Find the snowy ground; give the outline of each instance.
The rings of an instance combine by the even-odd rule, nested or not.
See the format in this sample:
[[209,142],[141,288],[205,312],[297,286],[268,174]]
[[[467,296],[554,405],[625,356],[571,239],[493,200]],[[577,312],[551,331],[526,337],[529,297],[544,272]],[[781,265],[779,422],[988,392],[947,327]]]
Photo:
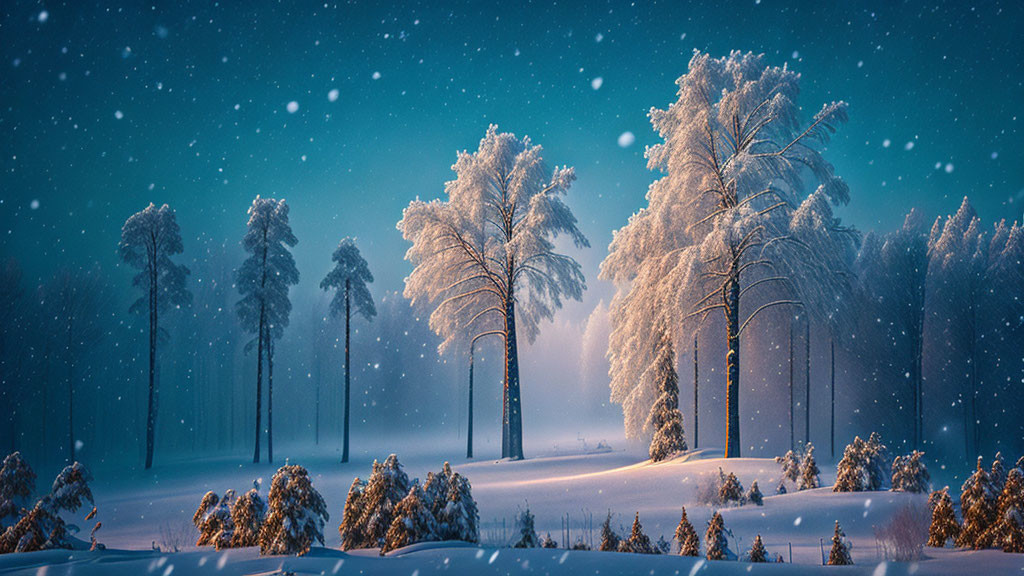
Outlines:
[[[470,478],[480,510],[483,547],[444,544],[419,545],[382,559],[367,551],[351,554],[338,551],[338,525],[347,490],[354,476],[368,474],[369,460],[340,465],[328,455],[297,463],[307,466],[332,515],[325,534],[327,547],[302,558],[260,557],[254,548],[220,553],[190,546],[195,537],[189,520],[205,490],[245,489],[259,476],[267,487],[273,468],[229,461],[198,461],[168,467],[151,474],[115,478],[97,469],[94,490],[103,526],[99,538],[111,549],[102,553],[62,551],[0,556],[0,573],[21,574],[239,574],[489,574],[529,573],[546,574],[730,574],[751,571],[769,574],[971,574],[1024,574],[1024,557],[992,550],[980,552],[926,549],[927,559],[911,564],[881,563],[872,528],[885,522],[895,510],[924,497],[886,492],[835,495],[830,488],[773,496],[779,477],[778,465],[768,459],[721,459],[718,454],[703,451],[660,464],[638,463],[638,455],[621,452],[551,456],[516,462],[453,462],[453,466]],[[746,488],[756,479],[766,497],[763,508],[751,505],[722,510],[733,551],[745,553],[756,534],[761,534],[770,555],[791,558],[797,566],[759,565],[680,558],[556,550],[517,550],[501,548],[513,538],[515,514],[527,504],[536,515],[538,533],[548,532],[564,546],[563,526],[567,514],[572,538],[597,539],[601,521],[610,509],[621,532],[628,532],[635,510],[651,540],[670,539],[679,520],[679,505],[686,505],[690,518],[703,540],[703,526],[713,510],[695,503],[695,494],[703,478],[721,468],[736,473]],[[840,521],[853,545],[854,568],[820,567],[822,539],[827,553],[835,519]],[[410,476],[424,478],[428,470],[438,468],[441,458],[401,458]],[[165,547],[176,542],[183,551],[173,554],[152,552],[153,543]],[[835,476],[831,466],[822,464],[824,484],[830,484]]]

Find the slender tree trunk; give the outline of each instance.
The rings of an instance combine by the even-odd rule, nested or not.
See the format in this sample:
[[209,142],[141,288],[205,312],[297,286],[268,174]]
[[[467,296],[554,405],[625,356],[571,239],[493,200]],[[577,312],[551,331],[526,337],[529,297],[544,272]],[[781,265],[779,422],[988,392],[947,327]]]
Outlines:
[[810,401],[811,379],[811,358],[810,353],[811,345],[810,318],[808,314],[805,319],[805,371],[806,375],[805,398],[805,444],[810,442]]
[[834,338],[830,342],[830,376],[831,382],[830,386],[831,396],[831,416],[830,439],[830,446],[831,456],[834,461],[835,453],[835,351]]
[[502,443],[507,445],[507,453],[503,456],[516,460],[523,460],[521,405],[518,353],[515,320],[515,302],[513,288],[510,282],[505,318],[505,381],[507,400],[507,441]]
[[473,396],[474,356],[474,351],[475,343],[471,342],[469,358],[469,378],[468,401],[468,416],[467,439],[467,459],[473,458]]
[[346,278],[345,287],[345,362],[344,385],[344,405],[343,428],[343,448],[342,463],[347,463],[349,459],[350,408],[350,295],[350,280]]
[[261,426],[262,404],[262,377],[264,346],[264,333],[265,311],[261,303],[258,331],[257,360],[256,405],[255,430],[255,444],[253,462],[260,463]]
[[145,470],[152,468],[155,436],[156,404],[156,355],[158,328],[158,278],[156,266],[155,247],[150,255],[151,260],[149,264],[150,272],[150,288],[149,293],[150,315],[149,338],[149,383],[146,434],[146,447]]
[[67,464],[74,462],[75,458],[74,423],[73,424],[74,385],[74,363],[72,343],[73,343],[73,324],[71,317],[70,306],[68,308],[67,333],[68,382],[68,441]]
[[699,446],[699,375],[698,352],[698,336],[695,335],[694,340],[693,355],[694,377],[694,450]]
[[794,417],[794,331],[793,329],[794,319],[791,314],[789,322],[789,417],[790,439],[790,450],[795,450]]
[[267,420],[268,424],[267,432],[268,454],[268,463],[273,463],[273,427],[272,429],[273,401],[273,337],[268,326],[266,338],[266,344],[268,376],[268,416]]
[[315,413],[315,445],[319,445],[320,410],[321,377],[319,353],[314,356],[314,362],[316,363],[315,368],[317,374],[316,379],[316,390]]
[[726,310],[728,351],[726,361],[727,368],[726,423],[726,447],[725,458],[740,458],[739,395],[740,362],[739,317],[739,273],[734,273],[726,287]]
[[970,410],[969,415],[965,404],[965,452],[970,455],[968,435],[973,439],[974,454],[981,453],[980,442],[980,434],[977,413],[977,402],[978,392],[976,352],[977,342],[975,335],[975,324],[976,318],[974,302],[969,305],[968,316],[968,331],[969,337],[968,346]]

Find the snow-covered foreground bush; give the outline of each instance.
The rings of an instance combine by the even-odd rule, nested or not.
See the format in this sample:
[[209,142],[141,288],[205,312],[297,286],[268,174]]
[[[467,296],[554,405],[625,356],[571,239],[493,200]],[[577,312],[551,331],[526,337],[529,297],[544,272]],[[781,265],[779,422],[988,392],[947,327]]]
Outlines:
[[[82,507],[84,502],[93,503],[93,496],[88,484],[93,479],[87,469],[80,463],[75,462],[62,470],[55,479],[49,493],[41,498],[31,509],[20,508],[15,514],[16,521],[0,533],[0,554],[57,549],[72,549],[79,541],[74,540],[71,532],[61,516],[62,512],[75,513]],[[23,500],[31,494],[34,476],[27,464],[22,461],[18,452],[5,458],[4,468],[0,473],[0,494],[5,494],[4,503],[7,507],[16,500]],[[92,548],[101,550],[103,546],[96,542],[94,536],[99,526],[98,522],[92,533]],[[92,519],[97,511],[93,509],[86,517],[86,521]]]

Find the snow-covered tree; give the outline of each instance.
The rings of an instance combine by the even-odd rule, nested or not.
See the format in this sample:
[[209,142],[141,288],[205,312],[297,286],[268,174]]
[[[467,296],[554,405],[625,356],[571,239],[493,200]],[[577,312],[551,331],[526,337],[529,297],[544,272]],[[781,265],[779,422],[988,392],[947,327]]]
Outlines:
[[589,246],[563,198],[576,176],[572,168],[549,168],[529,138],[519,139],[508,133],[500,133],[492,124],[475,152],[460,152],[453,168],[457,177],[445,185],[446,200],[414,201],[406,208],[397,227],[412,244],[405,257],[416,266],[406,280],[405,295],[414,302],[431,306],[430,327],[444,339],[439,350],[443,351],[459,340],[474,340],[481,335],[494,334],[504,338],[505,381],[503,395],[502,457],[523,458],[517,325],[523,329],[528,340],[534,340],[541,320],[551,319],[564,298],[580,299],[586,284],[580,265],[571,258],[555,251],[553,239],[560,234],[568,235],[578,248]]
[[351,484],[343,511],[343,517],[339,529],[341,541],[341,549],[346,551],[353,549],[368,547],[363,520],[364,507],[363,502],[363,495],[367,484],[356,477]]
[[645,554],[657,554],[658,550],[653,546],[649,538],[644,532],[637,513],[632,526],[631,533],[629,537],[620,541],[618,545],[618,552]]
[[745,502],[745,497],[743,487],[737,476],[732,471],[726,477],[724,482],[719,490],[719,501],[724,504],[734,503],[742,506]]
[[659,535],[658,539],[654,546],[657,553],[662,554],[668,554],[671,550],[671,546],[670,542],[665,539],[663,535]]
[[601,538],[599,546],[599,551],[616,551],[620,540],[618,535],[611,526],[611,514],[609,511],[601,527]]
[[199,532],[199,537],[195,546],[215,546],[218,550],[231,547],[234,530],[232,508],[235,502],[235,491],[228,489],[222,498],[212,491],[206,493],[193,517],[193,523]]
[[700,545],[698,536],[694,528],[688,519],[685,507],[683,507],[680,521],[675,532],[675,537],[679,546],[679,554],[682,556],[689,556],[694,557],[699,556],[699,551]]
[[[273,340],[280,337],[288,323],[292,305],[288,295],[289,287],[299,282],[299,274],[289,249],[298,243],[289,223],[289,208],[285,201],[257,196],[248,210],[249,222],[241,244],[249,256],[236,271],[235,283],[242,298],[236,303],[236,311],[243,329],[256,335],[255,344],[257,353],[256,403],[254,463],[260,462],[260,439],[262,428],[262,389],[263,363],[266,358],[268,372],[268,406],[267,410],[268,460],[272,462],[272,382]],[[251,341],[246,349],[253,347]]]
[[3,465],[0,469],[0,534],[3,529],[16,523],[22,514],[22,511],[29,508],[30,499],[35,489],[36,474],[24,459],[19,452],[13,452],[4,458]]
[[123,227],[119,248],[122,260],[139,271],[133,279],[133,285],[142,291],[143,295],[131,305],[130,312],[140,314],[148,314],[149,334],[149,396],[147,412],[145,469],[152,468],[156,419],[158,408],[158,392],[156,385],[157,344],[160,336],[159,317],[170,308],[186,306],[191,303],[192,296],[185,286],[186,278],[190,272],[184,265],[173,263],[172,257],[183,252],[183,244],[174,211],[166,204],[158,208],[152,202],[148,207],[128,218]]
[[268,512],[259,535],[260,552],[264,555],[273,554],[286,554],[305,555],[314,542],[324,543],[323,528],[329,517],[326,505],[322,497],[313,487],[305,468],[297,465],[284,465],[273,476],[268,496]]
[[867,490],[876,491],[883,489],[885,481],[888,477],[890,466],[887,446],[882,443],[881,436],[876,432],[872,432],[864,448],[865,463],[867,478]]
[[960,500],[963,523],[956,545],[960,547],[970,547],[976,549],[987,548],[985,534],[997,519],[997,503],[998,495],[994,492],[989,475],[982,466],[982,458],[978,457],[977,470],[963,482]]
[[540,542],[535,529],[535,520],[528,507],[521,512],[517,519],[517,529],[519,534],[519,538],[513,546],[515,548],[536,548],[540,546]]
[[715,511],[709,521],[705,537],[705,555],[708,560],[724,560],[733,559],[736,555],[728,548],[728,541],[725,534],[724,521],[720,513]]
[[845,448],[843,457],[837,465],[837,479],[833,489],[836,492],[875,491],[883,488],[886,472],[891,467],[888,463],[887,448],[876,433],[872,433],[869,439],[866,443],[858,436]]
[[924,493],[930,491],[930,475],[923,460],[924,453],[914,450],[911,454],[904,456],[898,456],[893,460],[891,480],[892,491],[916,493]]
[[18,552],[28,552],[58,548],[71,549],[73,545],[67,526],[61,516],[61,512],[73,513],[79,510],[85,502],[93,503],[94,499],[88,484],[93,478],[85,467],[77,461],[63,469],[56,477],[49,493],[42,498],[13,525],[6,528],[0,536],[0,554]]
[[454,473],[451,468],[449,462],[444,462],[440,471],[436,472],[428,472],[426,480],[423,488],[427,504],[430,508],[432,513],[435,517],[439,517],[447,502],[450,481]]
[[762,540],[759,533],[755,538],[755,539],[748,554],[748,561],[754,563],[763,563],[767,562],[767,554]]
[[558,548],[558,543],[552,538],[549,532],[540,540],[540,547],[548,549],[554,549]]
[[749,490],[746,496],[747,500],[754,504],[758,506],[763,506],[763,495],[759,489],[757,481],[753,481]]
[[259,545],[259,534],[266,516],[266,505],[259,493],[258,489],[254,487],[239,497],[231,508],[231,521],[234,528],[230,543],[230,547],[249,547]]
[[997,493],[1002,493],[1007,476],[1004,459],[1002,456],[1001,452],[997,452],[991,465],[990,474],[990,480],[993,486],[993,490]]
[[814,455],[814,445],[808,442],[800,468],[800,476],[798,484],[798,490],[814,489],[820,486],[819,470]]
[[658,399],[651,408],[648,427],[655,432],[649,448],[649,455],[654,462],[660,461],[675,453],[687,450],[682,423],[682,416],[678,406],[678,377],[675,367],[675,353],[668,330],[663,329],[658,353],[653,368],[657,373],[655,380],[659,385],[661,393]]
[[997,501],[997,512],[996,521],[991,525],[982,539],[986,546],[999,546],[1004,552],[1013,553],[1024,553],[1024,474],[1014,467],[1008,474]]
[[957,520],[952,500],[948,491],[948,486],[932,493],[929,500],[934,502],[932,509],[932,519],[929,530],[928,546],[941,548],[950,540],[957,541],[960,531],[960,525]]
[[836,521],[834,535],[832,539],[832,545],[827,563],[827,565],[852,565],[853,563],[850,553],[851,544],[847,541],[845,534],[841,529],[838,521]]
[[780,481],[776,489],[776,495],[782,495],[787,494],[788,491],[786,487],[784,479],[780,479]]
[[780,482],[787,479],[795,483],[800,478],[800,460],[794,452],[793,450],[788,450],[784,456],[780,457],[775,457],[775,461],[780,464],[782,471],[782,479]]
[[380,551],[381,555],[396,549],[420,542],[440,540],[437,521],[424,502],[425,498],[423,491],[418,482],[414,482],[408,493],[395,507],[392,522],[386,534],[384,543]]
[[331,257],[335,266],[320,283],[321,290],[336,290],[330,306],[331,314],[336,317],[343,315],[345,320],[345,368],[343,428],[343,442],[342,463],[348,462],[349,452],[350,384],[350,323],[353,310],[369,321],[376,315],[376,309],[366,284],[373,282],[373,277],[353,238],[343,238]]
[[443,505],[437,514],[437,520],[442,529],[441,536],[443,540],[457,540],[474,543],[479,541],[479,517],[477,504],[472,495],[470,482],[466,477],[456,472],[449,475],[447,494]]
[[680,333],[690,335],[713,311],[723,313],[726,354],[726,457],[740,457],[739,412],[740,336],[761,312],[778,306],[800,306],[824,320],[834,306],[834,291],[842,282],[836,237],[847,234],[831,215],[827,221],[816,213],[822,202],[804,202],[809,188],[817,188],[821,199],[840,204],[848,201],[849,192],[813,143],[824,144],[838,123],[846,120],[846,104],[839,102],[824,106],[805,129],[800,124],[799,75],[785,67],[765,66],[763,55],[735,52],[718,60],[698,52],[690,60],[688,72],[678,80],[678,99],[665,110],[651,109],[651,124],[665,142],[647,149],[648,167],[666,172],[648,191],[648,207],[633,215],[627,225],[616,232],[600,274],[619,286],[611,311],[613,327],[609,348],[612,400],[623,405],[626,434],[634,438],[643,435],[643,422],[658,394],[654,381],[642,375],[651,362],[657,323],[669,318]]
[[381,463],[374,462],[373,470],[362,493],[362,506],[363,510],[361,522],[365,539],[365,547],[378,547],[383,545],[386,534],[393,520],[395,506],[407,495],[410,488],[409,480],[395,454],[391,454]]

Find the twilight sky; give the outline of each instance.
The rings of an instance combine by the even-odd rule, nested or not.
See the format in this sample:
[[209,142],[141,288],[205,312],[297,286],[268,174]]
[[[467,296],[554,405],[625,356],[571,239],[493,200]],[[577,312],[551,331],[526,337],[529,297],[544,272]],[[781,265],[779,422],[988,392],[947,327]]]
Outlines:
[[30,279],[46,277],[60,264],[115,266],[120,227],[126,217],[153,201],[175,207],[183,231],[186,263],[211,251],[238,252],[249,203],[256,194],[287,198],[299,244],[294,251],[303,277],[295,293],[313,294],[339,238],[356,235],[377,279],[373,292],[399,290],[410,265],[402,260],[406,245],[394,226],[410,199],[440,196],[457,150],[475,147],[490,122],[544,145],[549,163],[575,165],[579,179],[568,198],[594,248],[578,253],[591,287],[584,304],[571,306],[567,317],[580,319],[611,290],[595,276],[613,231],[644,204],[645,189],[658,175],[647,170],[642,149],[658,141],[645,116],[650,106],[667,107],[694,48],[722,56],[732,49],[765,52],[770,63],[791,66],[803,74],[802,104],[809,116],[827,100],[848,100],[851,118],[826,153],[852,187],[852,203],[840,214],[861,229],[893,229],[913,205],[932,217],[953,211],[968,194],[984,221],[1020,218],[1024,196],[1024,143],[1020,105],[1024,102],[1024,5],[1018,2],[938,3],[787,2],[752,0],[734,3],[573,2],[549,3],[419,2],[382,6],[374,2],[180,2],[166,4],[8,1],[0,8],[0,256],[18,256]]

